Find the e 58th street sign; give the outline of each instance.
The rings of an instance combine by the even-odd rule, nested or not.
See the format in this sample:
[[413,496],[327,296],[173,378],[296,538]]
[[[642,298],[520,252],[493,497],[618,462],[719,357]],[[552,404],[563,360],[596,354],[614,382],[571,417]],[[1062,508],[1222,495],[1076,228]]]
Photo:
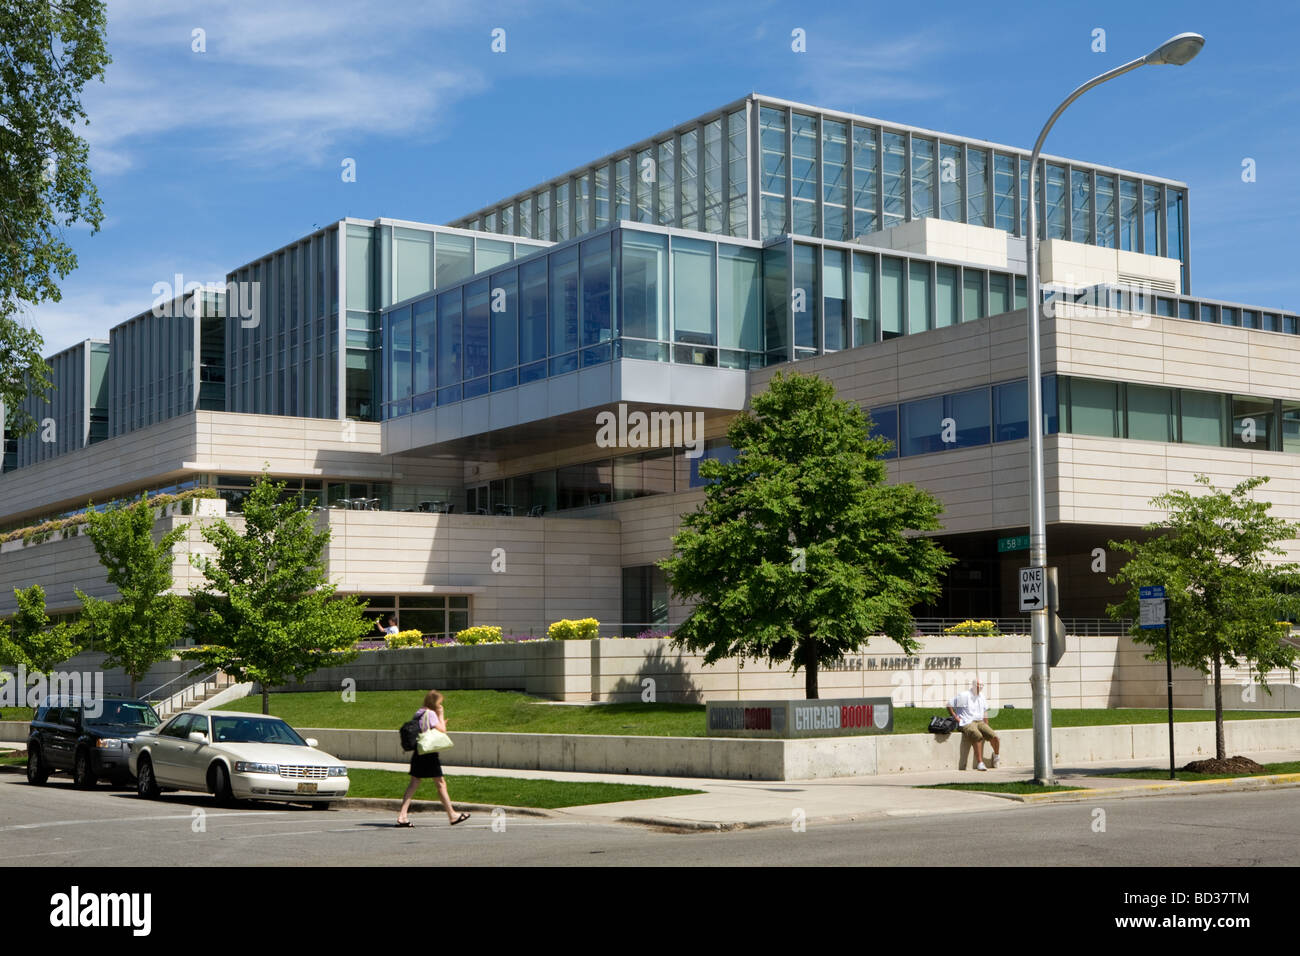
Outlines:
[[1020,611],[1035,611],[1043,609],[1046,605],[1047,598],[1046,577],[1046,569],[1041,567],[1020,568],[1019,591]]

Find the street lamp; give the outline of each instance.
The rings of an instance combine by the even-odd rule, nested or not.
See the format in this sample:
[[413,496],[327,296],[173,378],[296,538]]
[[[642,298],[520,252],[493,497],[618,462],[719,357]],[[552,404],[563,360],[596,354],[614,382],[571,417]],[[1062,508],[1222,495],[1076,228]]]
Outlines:
[[[1053,112],[1037,138],[1030,160],[1027,203],[1028,211],[1026,236],[1029,412],[1031,471],[1030,560],[1031,567],[1046,567],[1045,508],[1040,345],[1041,297],[1039,288],[1035,186],[1039,156],[1048,133],[1066,108],[1085,92],[1107,81],[1144,65],[1183,65],[1196,56],[1204,45],[1204,37],[1195,33],[1182,33],[1171,38],[1152,52],[1095,77],[1074,90]],[[1045,605],[1031,612],[1032,656],[1031,682],[1034,742],[1034,777],[1039,784],[1052,785],[1055,781],[1052,763],[1050,685],[1048,654],[1048,609]]]

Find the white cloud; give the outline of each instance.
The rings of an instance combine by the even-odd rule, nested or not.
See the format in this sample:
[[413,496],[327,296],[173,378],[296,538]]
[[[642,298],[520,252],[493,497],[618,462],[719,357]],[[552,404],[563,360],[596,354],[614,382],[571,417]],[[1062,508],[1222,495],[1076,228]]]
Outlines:
[[[228,160],[255,165],[304,165],[337,161],[336,153],[362,138],[375,135],[428,135],[448,106],[487,87],[481,72],[458,63],[437,40],[465,25],[473,11],[469,5],[445,2],[414,5],[366,0],[338,3],[291,0],[258,6],[227,0],[215,0],[190,11],[152,0],[111,2],[108,19],[109,50],[113,58],[104,83],[86,89],[93,167],[98,175],[120,174],[132,168],[141,154],[160,145],[193,143],[195,148]],[[196,27],[205,30],[206,52],[193,52],[191,34]]]

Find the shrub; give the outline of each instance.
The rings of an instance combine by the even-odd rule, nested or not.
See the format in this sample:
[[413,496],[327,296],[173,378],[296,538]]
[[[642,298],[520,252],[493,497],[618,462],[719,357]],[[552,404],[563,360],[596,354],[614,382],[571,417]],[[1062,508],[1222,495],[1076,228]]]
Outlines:
[[637,639],[667,638],[672,638],[672,632],[664,630],[649,629],[638,633],[634,637]]
[[1001,632],[995,622],[988,620],[967,620],[943,629],[944,635],[961,636],[1001,636]]
[[423,633],[417,629],[413,629],[399,632],[386,638],[386,646],[390,649],[418,647],[424,646]]
[[550,625],[547,633],[549,638],[553,640],[571,640],[594,639],[598,637],[599,623],[594,617],[578,620],[563,619]]
[[475,645],[483,643],[502,643],[502,629],[497,626],[487,626],[481,625],[471,627],[458,632],[455,639],[457,643],[467,645]]

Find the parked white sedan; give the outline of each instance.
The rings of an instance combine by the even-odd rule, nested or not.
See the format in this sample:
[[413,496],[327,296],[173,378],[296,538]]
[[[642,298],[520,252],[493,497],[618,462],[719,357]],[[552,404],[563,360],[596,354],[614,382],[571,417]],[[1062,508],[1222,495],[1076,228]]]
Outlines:
[[138,794],[151,799],[168,789],[205,791],[215,795],[219,803],[230,803],[239,798],[309,803],[319,809],[327,809],[330,801],[346,796],[349,786],[346,766],[335,757],[316,749],[317,740],[301,738],[286,722],[276,717],[221,711],[188,711],[179,713],[158,728],[138,734],[132,743],[127,765],[136,778]]

